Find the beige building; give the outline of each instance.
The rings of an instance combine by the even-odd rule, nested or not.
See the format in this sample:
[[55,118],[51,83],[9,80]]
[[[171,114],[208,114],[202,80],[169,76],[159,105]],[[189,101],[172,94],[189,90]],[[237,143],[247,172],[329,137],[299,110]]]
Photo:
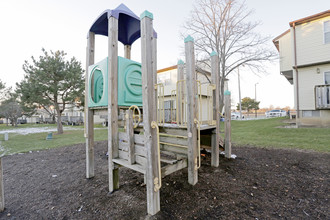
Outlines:
[[[198,104],[198,111],[200,120],[203,124],[213,119],[212,112],[212,94],[211,75],[209,67],[200,62],[196,62],[196,77],[198,94],[200,98],[200,102]],[[165,120],[167,122],[175,122],[176,118],[176,97],[177,87],[181,84],[177,84],[178,78],[178,66],[174,65],[157,71],[157,84],[164,84],[164,98]],[[225,86],[225,90],[228,89],[227,80]]]
[[290,83],[294,85],[294,90],[295,108],[297,111],[297,126],[311,126],[330,127],[330,9],[323,12],[288,23],[291,27],[282,34],[275,38],[273,42],[279,52],[280,58],[280,72]]

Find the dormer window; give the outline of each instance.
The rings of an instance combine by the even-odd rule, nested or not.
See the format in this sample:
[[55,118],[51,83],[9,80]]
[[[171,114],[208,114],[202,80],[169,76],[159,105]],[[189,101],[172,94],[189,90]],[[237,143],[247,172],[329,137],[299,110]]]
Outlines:
[[324,24],[324,43],[326,44],[330,43],[330,19],[329,21],[325,21]]

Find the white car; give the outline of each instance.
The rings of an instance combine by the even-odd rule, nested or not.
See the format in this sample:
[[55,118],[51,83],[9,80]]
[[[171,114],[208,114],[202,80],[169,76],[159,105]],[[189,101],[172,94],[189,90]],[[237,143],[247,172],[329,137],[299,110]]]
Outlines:
[[[238,112],[232,112],[231,115],[231,119],[240,119],[240,113]],[[245,117],[242,113],[242,119],[246,118]]]
[[267,111],[265,114],[267,118],[272,117],[283,117],[287,115],[287,112],[285,110],[281,110],[275,109],[276,110]]

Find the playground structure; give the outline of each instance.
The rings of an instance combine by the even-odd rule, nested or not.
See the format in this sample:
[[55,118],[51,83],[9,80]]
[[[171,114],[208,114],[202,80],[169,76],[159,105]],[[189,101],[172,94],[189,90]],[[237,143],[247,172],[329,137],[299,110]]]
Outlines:
[[[209,137],[211,145],[211,166],[219,167],[220,116],[219,111],[219,86],[217,59],[216,52],[211,52],[211,70],[212,82],[207,89],[210,106],[207,110],[208,114],[207,120],[201,120],[201,106],[202,92],[200,82],[196,81],[194,46],[194,39],[189,36],[184,40],[186,61],[178,61],[178,79],[176,89],[171,96],[175,105],[175,112],[172,121],[176,123],[166,123],[164,117],[164,85],[157,83],[157,34],[153,28],[153,15],[147,11],[143,12],[139,18],[130,10],[123,3],[115,9],[104,11],[96,20],[90,28],[87,39],[85,117],[86,157],[86,177],[91,179],[94,175],[94,129],[93,116],[97,114],[106,114],[108,119],[108,147],[109,191],[112,192],[119,188],[119,167],[123,166],[144,174],[147,191],[148,214],[156,214],[160,209],[160,191],[163,177],[184,168],[188,168],[188,182],[194,186],[198,180],[198,170],[201,165],[201,137]],[[94,63],[95,47],[95,34],[103,35],[108,37],[108,57],[98,63]],[[132,44],[141,37],[141,63],[130,60]],[[226,116],[226,129],[230,129],[230,93],[226,90],[225,97],[226,108],[228,112]],[[230,158],[231,149],[230,138],[230,132],[226,132],[226,157]],[[118,56],[118,41],[124,44],[124,58]]]

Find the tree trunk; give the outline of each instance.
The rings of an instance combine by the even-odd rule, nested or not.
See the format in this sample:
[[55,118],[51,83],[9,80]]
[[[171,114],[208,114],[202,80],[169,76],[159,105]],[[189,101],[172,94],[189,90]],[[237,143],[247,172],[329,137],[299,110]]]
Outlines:
[[[224,92],[225,76],[225,68],[224,64],[225,65],[222,61],[224,59],[226,59],[222,56],[220,57],[219,58],[219,74],[220,78],[219,76],[220,84],[220,97],[219,95],[220,100],[219,105],[219,109],[220,113],[222,113],[224,106]],[[220,62],[222,62],[222,65],[220,65]]]
[[219,105],[219,109],[220,113],[222,113],[224,106],[224,82],[225,82],[221,77],[220,84],[220,97],[219,95],[220,100]]
[[59,134],[63,134],[63,128],[61,120],[61,114],[60,110],[59,105],[58,103],[54,103],[56,112],[57,114],[57,133]]

